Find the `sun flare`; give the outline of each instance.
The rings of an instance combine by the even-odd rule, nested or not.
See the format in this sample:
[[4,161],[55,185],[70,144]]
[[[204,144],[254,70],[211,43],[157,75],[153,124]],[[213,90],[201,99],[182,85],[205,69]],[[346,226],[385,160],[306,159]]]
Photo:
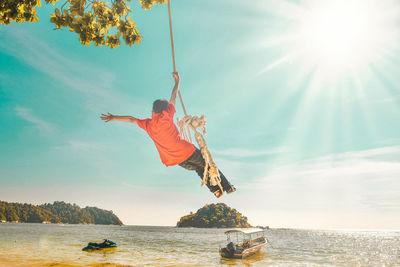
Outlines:
[[301,65],[303,72],[317,72],[326,76],[334,76],[334,80],[340,76],[346,76],[358,73],[374,64],[391,53],[399,37],[397,22],[399,14],[398,5],[391,0],[364,0],[352,0],[346,1],[342,0],[330,1],[305,0],[297,4],[290,4],[292,7],[289,12],[283,13],[284,18],[292,22],[285,32],[280,31],[279,35],[267,41],[271,44],[277,45],[287,53],[277,60],[269,64],[261,73],[269,70],[287,61],[295,62]]
[[391,42],[391,37],[390,26],[386,17],[388,12],[383,12],[381,3],[376,1],[313,1],[308,3],[310,6],[306,6],[302,15],[299,20],[295,45],[298,47],[300,55],[306,58],[309,63],[319,68],[326,69],[333,71],[339,71],[357,70],[373,62],[379,58],[383,50],[382,46]]

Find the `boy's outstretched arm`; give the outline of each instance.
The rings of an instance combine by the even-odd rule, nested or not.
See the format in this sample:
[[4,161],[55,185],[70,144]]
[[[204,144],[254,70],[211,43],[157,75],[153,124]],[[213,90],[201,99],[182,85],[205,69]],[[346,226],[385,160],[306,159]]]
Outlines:
[[132,123],[136,123],[137,125],[137,118],[136,118],[132,116],[117,116],[110,113],[107,113],[107,116],[106,114],[102,114],[102,116],[100,118],[106,122],[115,121],[122,121]]
[[179,88],[180,77],[179,76],[178,72],[173,72],[173,77],[175,81],[175,85],[172,91],[171,96],[169,103],[175,106],[176,98]]

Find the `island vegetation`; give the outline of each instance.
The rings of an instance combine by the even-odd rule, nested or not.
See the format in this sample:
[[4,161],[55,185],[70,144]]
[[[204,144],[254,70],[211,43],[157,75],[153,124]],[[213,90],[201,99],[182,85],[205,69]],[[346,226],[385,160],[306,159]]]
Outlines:
[[190,214],[182,217],[180,219],[177,223],[177,227],[187,227],[210,228],[247,228],[252,226],[248,223],[248,219],[236,210],[231,208],[223,203],[218,203],[216,204],[208,204],[201,208],[195,213],[190,212]]
[[41,205],[35,205],[24,203],[25,204],[17,203],[11,203],[0,201],[0,222],[13,222],[36,223],[54,223],[77,224],[93,224],[116,225],[122,225],[122,223],[118,217],[111,211],[100,209],[96,207],[90,207],[80,208],[79,205],[66,203],[62,201],[56,201],[52,204],[48,203]]

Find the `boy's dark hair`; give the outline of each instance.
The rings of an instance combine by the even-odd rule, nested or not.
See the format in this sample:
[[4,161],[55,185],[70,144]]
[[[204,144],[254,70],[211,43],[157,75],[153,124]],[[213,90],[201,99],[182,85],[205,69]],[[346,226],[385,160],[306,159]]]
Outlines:
[[167,110],[169,102],[167,100],[163,99],[158,99],[153,102],[153,112],[156,113],[161,113],[165,110]]

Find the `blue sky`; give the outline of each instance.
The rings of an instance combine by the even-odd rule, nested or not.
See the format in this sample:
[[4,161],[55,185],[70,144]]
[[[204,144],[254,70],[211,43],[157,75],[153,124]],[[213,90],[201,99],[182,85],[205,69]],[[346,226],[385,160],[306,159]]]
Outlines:
[[[158,98],[169,98],[173,83],[167,6],[156,6],[150,11],[141,10],[136,1],[131,2],[132,15],[142,36],[142,43],[129,47],[124,45],[112,50],[106,47],[82,46],[77,36],[66,29],[55,30],[49,19],[53,7],[46,5],[38,10],[39,22],[32,24],[13,24],[0,27],[0,200],[41,204],[58,200],[113,210],[126,224],[175,225],[180,217],[209,203],[224,202],[240,211],[255,225],[269,225],[274,227],[400,229],[400,89],[400,4],[395,1],[338,1],[336,5],[314,1],[228,1],[190,1],[174,0],[172,5],[177,68],[181,76],[181,91],[189,114],[207,115],[207,141],[218,165],[238,191],[219,200],[202,187],[196,174],[176,166],[168,168],[162,165],[152,141],[138,126],[117,122],[106,124],[99,119],[100,114],[108,112],[145,118],[150,116],[152,101]],[[182,109],[178,106],[177,116],[182,116]]]

